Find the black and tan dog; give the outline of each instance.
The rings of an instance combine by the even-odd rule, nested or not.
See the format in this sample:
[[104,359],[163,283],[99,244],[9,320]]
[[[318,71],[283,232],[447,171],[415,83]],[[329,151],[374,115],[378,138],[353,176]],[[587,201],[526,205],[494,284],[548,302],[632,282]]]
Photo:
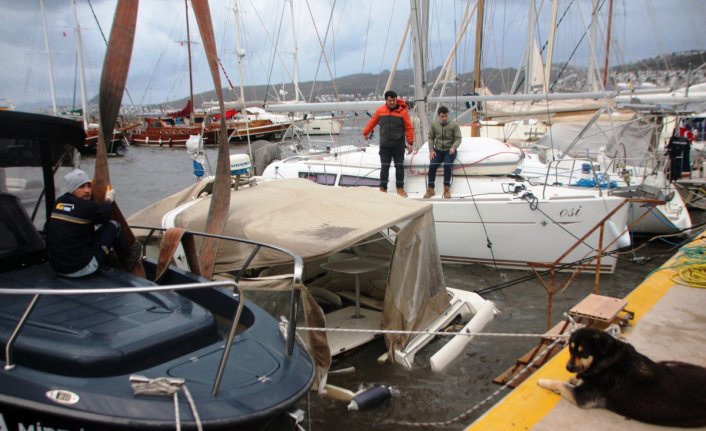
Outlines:
[[655,362],[637,352],[633,346],[618,340],[605,332],[585,327],[572,333],[569,342],[570,358],[566,367],[568,371],[578,373],[568,382],[543,379],[538,380],[539,386],[553,391],[582,408],[602,407],[635,420],[654,424],[683,427],[693,427],[706,426],[706,368],[686,363],[673,361]]

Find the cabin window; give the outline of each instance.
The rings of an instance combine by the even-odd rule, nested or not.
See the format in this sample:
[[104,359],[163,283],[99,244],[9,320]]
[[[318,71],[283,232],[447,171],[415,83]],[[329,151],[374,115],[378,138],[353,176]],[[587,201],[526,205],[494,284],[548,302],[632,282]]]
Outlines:
[[342,175],[338,185],[343,186],[358,186],[379,187],[380,182],[378,178],[364,177],[355,176],[347,175]]
[[322,185],[329,185],[331,186],[335,184],[336,175],[334,174],[315,173],[309,172],[299,172],[299,178],[304,178]]

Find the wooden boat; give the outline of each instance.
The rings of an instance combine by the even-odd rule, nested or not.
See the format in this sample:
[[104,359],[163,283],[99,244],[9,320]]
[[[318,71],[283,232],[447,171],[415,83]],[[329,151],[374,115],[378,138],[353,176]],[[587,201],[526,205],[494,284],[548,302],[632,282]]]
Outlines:
[[[315,373],[312,358],[295,337],[295,324],[288,333],[281,332],[279,322],[245,297],[236,279],[214,282],[169,265],[157,282],[155,275],[161,270],[153,259],[141,260],[148,277],[141,278],[117,269],[103,268],[89,277],[74,279],[57,276],[46,262],[44,223],[55,200],[55,187],[52,169],[70,161],[71,149],[82,145],[86,136],[81,125],[68,119],[8,111],[0,113],[0,171],[42,178],[46,208],[32,221],[16,196],[6,191],[3,183],[0,192],[0,344],[4,349],[3,370],[0,374],[0,423],[3,429],[127,430],[202,429],[294,429],[296,423],[290,409],[311,388]],[[223,241],[244,247],[287,256],[293,262],[286,289],[293,299],[301,281],[302,265],[299,257],[272,245],[223,237]],[[296,322],[296,313],[289,313],[289,321]],[[247,263],[237,271],[248,272]]]
[[191,124],[186,118],[173,118],[168,116],[164,117],[150,116],[152,117],[145,117],[142,124],[135,132],[131,134],[131,143],[134,145],[141,145],[164,146],[170,147],[175,146],[185,146],[190,136],[197,135],[201,135],[205,146],[212,146],[217,144],[217,137],[219,128],[219,124],[207,124],[199,123]]

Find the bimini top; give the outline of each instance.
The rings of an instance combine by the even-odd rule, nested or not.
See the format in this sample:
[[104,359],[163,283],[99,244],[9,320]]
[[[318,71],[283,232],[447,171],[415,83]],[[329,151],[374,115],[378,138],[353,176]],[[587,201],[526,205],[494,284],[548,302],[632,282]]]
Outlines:
[[[73,120],[45,115],[13,111],[0,111],[0,167],[31,166],[42,166],[44,161],[49,166],[55,166],[64,153],[67,145],[78,149],[85,142],[85,133],[81,123]],[[66,157],[67,163],[70,161],[70,157]]]

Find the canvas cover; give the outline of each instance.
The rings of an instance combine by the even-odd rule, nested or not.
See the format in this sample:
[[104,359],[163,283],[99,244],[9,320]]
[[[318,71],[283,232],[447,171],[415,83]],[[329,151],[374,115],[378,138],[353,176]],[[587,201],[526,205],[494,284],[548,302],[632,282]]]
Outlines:
[[[609,117],[602,116],[586,130],[581,138],[572,148],[570,154],[575,157],[585,157],[588,151],[592,157],[596,155],[601,147],[606,147],[606,155],[611,158],[622,159],[627,159],[628,164],[639,165],[644,161],[651,158],[650,145],[656,124],[638,119],[635,114]],[[557,121],[551,126],[551,130],[539,140],[537,144],[565,151],[582,131],[592,116],[585,116],[574,116]]]
[[[322,259],[390,227],[398,228],[385,293],[382,325],[386,329],[420,330],[442,313],[449,304],[437,245],[431,204],[381,193],[376,189],[361,187],[335,187],[323,186],[304,179],[284,179],[263,182],[254,186],[232,191],[229,216],[223,234],[230,236],[277,245],[299,255],[307,262]],[[203,231],[211,197],[193,200],[209,188],[208,181],[202,181],[131,216],[128,221],[131,226],[161,226],[163,214],[183,204],[194,203],[175,217],[175,225],[194,231]],[[250,255],[252,247],[221,242],[217,254],[214,275],[239,269]],[[304,286],[303,291],[304,307],[307,323],[313,326],[324,325],[323,313]],[[265,267],[290,263],[288,255],[274,251],[259,252],[250,267]],[[386,336],[389,349],[399,349],[407,343],[409,336]],[[318,346],[313,356],[330,358],[330,354],[320,355],[325,340],[325,335],[309,340],[310,346]],[[329,364],[318,363],[323,372],[321,384],[325,379],[325,370]],[[270,287],[275,286],[263,280],[259,285]],[[136,236],[145,235],[144,231],[134,229]],[[278,282],[282,289],[292,284]],[[247,281],[250,288],[255,282]]]

